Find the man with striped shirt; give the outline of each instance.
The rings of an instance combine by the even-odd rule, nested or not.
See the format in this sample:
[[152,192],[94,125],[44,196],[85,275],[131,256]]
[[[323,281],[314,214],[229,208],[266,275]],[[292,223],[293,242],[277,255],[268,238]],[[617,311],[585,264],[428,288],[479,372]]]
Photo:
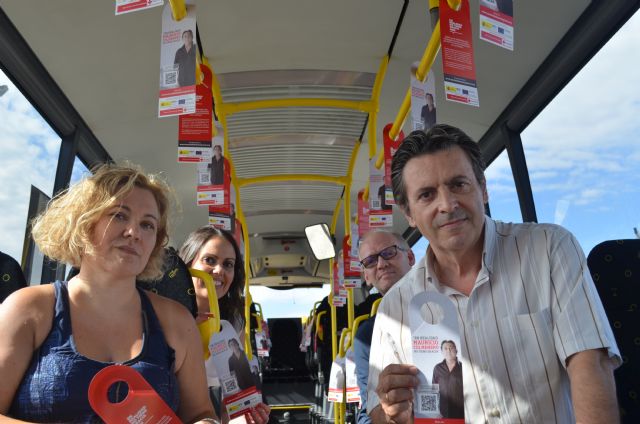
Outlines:
[[379,309],[373,333],[372,345],[380,346],[371,352],[369,378],[368,411],[374,423],[409,423],[413,421],[413,390],[418,384],[417,369],[412,363],[411,333],[407,316],[409,301],[424,290],[438,291],[451,299],[457,314],[460,334],[465,416],[464,421],[474,423],[571,423],[610,423],[619,421],[613,371],[622,361],[601,303],[590,276],[583,253],[574,237],[561,227],[549,224],[511,224],[495,221],[483,214],[488,199],[483,164],[478,145],[459,129],[440,123],[427,132],[415,131],[402,142],[392,161],[392,181],[395,200],[405,214],[410,225],[417,228],[430,242],[425,257],[385,295]]

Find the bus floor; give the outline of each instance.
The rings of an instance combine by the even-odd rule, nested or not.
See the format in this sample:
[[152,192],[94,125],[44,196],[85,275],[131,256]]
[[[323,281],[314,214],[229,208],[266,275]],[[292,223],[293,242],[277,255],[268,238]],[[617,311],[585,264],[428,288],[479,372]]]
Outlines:
[[271,417],[276,419],[280,423],[306,423],[310,422],[308,406],[315,404],[314,392],[315,388],[315,383],[310,379],[304,379],[298,378],[292,380],[270,379],[265,379],[262,386],[263,392],[263,397],[267,404],[272,407]]

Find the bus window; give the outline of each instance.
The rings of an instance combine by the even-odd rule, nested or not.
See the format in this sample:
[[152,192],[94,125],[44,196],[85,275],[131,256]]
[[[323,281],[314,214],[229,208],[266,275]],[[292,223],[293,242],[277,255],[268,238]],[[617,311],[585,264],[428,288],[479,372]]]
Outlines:
[[308,316],[315,302],[319,301],[329,294],[329,288],[295,288],[287,290],[277,290],[262,286],[251,286],[251,293],[253,301],[261,305],[264,316],[270,318],[280,318],[303,317]]
[[0,155],[2,163],[0,174],[0,208],[2,215],[0,222],[0,250],[21,262],[31,189],[32,185],[47,196],[51,197],[61,142],[59,137],[0,69],[0,87],[5,86],[0,97]]
[[600,241],[621,238],[635,238],[634,228],[640,227],[640,216],[637,212],[640,206],[640,144],[637,139],[640,135],[640,75],[637,71],[637,58],[629,53],[640,43],[640,14],[635,14],[610,41],[543,111],[522,134],[523,142],[539,221],[561,224],[574,233],[587,254]]
[[506,149],[486,168],[485,173],[487,184],[487,189],[489,197],[489,205],[492,218],[498,220],[506,222],[522,222],[522,215],[520,209],[519,202],[507,152]]

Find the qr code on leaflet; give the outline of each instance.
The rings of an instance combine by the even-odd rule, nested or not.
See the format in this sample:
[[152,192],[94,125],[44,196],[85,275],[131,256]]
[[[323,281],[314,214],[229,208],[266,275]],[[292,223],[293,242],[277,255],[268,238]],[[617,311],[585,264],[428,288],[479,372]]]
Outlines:
[[439,394],[431,392],[419,392],[420,406],[420,412],[424,413],[439,412]]
[[225,380],[223,380],[223,391],[228,394],[236,393],[239,389],[237,385],[236,379],[233,377],[230,378]]
[[175,69],[170,71],[165,71],[163,74],[163,85],[165,86],[169,86],[177,84],[177,77],[178,73]]
[[381,202],[378,200],[373,200],[372,203],[372,208],[375,209],[380,209],[381,207]]

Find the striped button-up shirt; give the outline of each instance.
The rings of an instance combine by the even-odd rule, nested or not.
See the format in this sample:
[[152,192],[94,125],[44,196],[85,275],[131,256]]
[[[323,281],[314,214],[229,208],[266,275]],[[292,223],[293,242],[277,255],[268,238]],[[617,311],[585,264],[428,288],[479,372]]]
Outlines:
[[498,222],[486,217],[484,231],[483,264],[469,297],[439,283],[433,270],[433,254],[430,249],[422,260],[384,296],[375,322],[370,360],[368,404],[369,412],[379,404],[376,389],[380,372],[388,365],[394,363],[412,363],[411,334],[408,317],[409,301],[422,291],[435,290],[448,296],[456,308],[460,333],[464,387],[465,421],[475,423],[566,423],[575,422],[566,363],[568,356],[585,350],[605,348],[617,367],[622,361],[611,329],[587,267],[584,255],[575,238],[562,227],[549,224],[515,224]]

